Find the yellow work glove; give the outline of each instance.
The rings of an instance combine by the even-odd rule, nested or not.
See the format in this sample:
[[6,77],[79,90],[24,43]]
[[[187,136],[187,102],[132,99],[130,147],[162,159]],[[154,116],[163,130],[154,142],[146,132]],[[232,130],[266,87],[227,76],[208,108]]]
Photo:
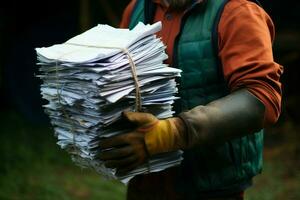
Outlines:
[[180,118],[169,118],[161,121],[151,114],[147,113],[131,112],[124,112],[123,115],[128,121],[133,123],[138,127],[130,133],[119,135],[111,138],[100,140],[100,147],[102,150],[100,154],[100,159],[104,161],[105,166],[111,168],[116,168],[120,174],[125,173],[144,163],[148,158],[150,156],[161,153],[168,152],[184,148],[186,145],[185,126]]
[[123,113],[127,119],[131,122],[137,125],[139,127],[135,130],[140,133],[144,133],[144,138],[146,146],[148,151],[151,156],[157,154],[177,150],[185,147],[184,125],[181,119],[177,118],[170,118],[162,120],[158,120],[156,117],[149,113],[129,112]]

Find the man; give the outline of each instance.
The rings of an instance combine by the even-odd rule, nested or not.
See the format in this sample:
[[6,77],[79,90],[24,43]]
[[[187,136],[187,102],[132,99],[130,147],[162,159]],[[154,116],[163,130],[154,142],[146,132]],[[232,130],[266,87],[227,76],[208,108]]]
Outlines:
[[243,191],[251,185],[253,177],[261,172],[262,166],[263,128],[276,122],[280,114],[281,106],[281,86],[279,79],[283,71],[281,66],[274,62],[272,52],[272,42],[274,38],[274,26],[270,18],[257,3],[245,0],[132,0],[124,12],[121,27],[133,27],[140,21],[147,23],[162,21],[163,28],[158,35],[167,46],[166,50],[169,56],[167,63],[183,70],[179,85],[179,94],[181,98],[175,105],[176,113],[175,117],[163,120],[157,120],[152,114],[128,112],[124,113],[124,117],[138,126],[133,132],[110,139],[104,140],[100,145],[104,148],[115,148],[100,154],[100,158],[104,160],[107,167],[117,168],[118,173],[124,173],[147,161],[147,157],[161,153],[180,149],[184,149],[184,159],[181,165],[161,172],[137,176],[129,182],[127,199],[243,199]]

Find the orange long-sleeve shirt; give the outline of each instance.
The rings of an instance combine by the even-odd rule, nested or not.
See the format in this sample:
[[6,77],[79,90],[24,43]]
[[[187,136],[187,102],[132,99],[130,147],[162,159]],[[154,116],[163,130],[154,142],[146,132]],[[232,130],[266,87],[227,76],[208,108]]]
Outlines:
[[[219,56],[222,62],[223,72],[225,78],[231,91],[234,91],[240,88],[246,88],[262,102],[265,106],[265,117],[264,124],[266,125],[275,123],[280,115],[281,109],[281,99],[282,93],[281,84],[279,80],[283,70],[282,66],[273,61],[272,44],[275,34],[273,22],[266,12],[260,7],[254,3],[246,0],[230,0],[226,5],[223,12],[218,26]],[[174,43],[175,38],[179,32],[182,18],[184,12],[173,11],[168,9],[168,6],[163,3],[159,0],[152,0],[157,4],[154,18],[154,22],[162,21],[162,29],[158,34],[167,47],[166,51],[169,56],[167,63],[172,64],[172,59]],[[132,0],[126,8],[120,25],[123,29],[129,26],[130,16],[136,2],[136,0]]]

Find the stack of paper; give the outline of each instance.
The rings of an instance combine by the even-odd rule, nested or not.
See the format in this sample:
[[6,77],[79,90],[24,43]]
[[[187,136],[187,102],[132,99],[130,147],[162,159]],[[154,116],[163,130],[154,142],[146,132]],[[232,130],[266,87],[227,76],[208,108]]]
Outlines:
[[181,159],[181,152],[177,151],[152,157],[147,164],[143,165],[121,177],[116,176],[115,170],[105,168],[102,162],[96,157],[101,149],[98,144],[100,139],[130,132],[133,127],[122,121],[121,113],[125,110],[134,110],[136,102],[136,88],[132,73],[132,67],[127,54],[123,52],[126,48],[134,63],[140,91],[142,108],[160,118],[172,117],[172,104],[177,97],[174,96],[177,90],[174,78],[180,76],[180,70],[166,66],[163,62],[167,57],[163,43],[153,34],[161,29],[161,24],[145,25],[140,23],[133,30],[113,28],[107,25],[99,25],[63,43],[46,48],[36,48],[41,74],[37,75],[42,79],[41,92],[43,98],[50,102],[44,107],[51,120],[59,145],[73,155],[73,160],[82,166],[90,167],[107,176],[125,181],[138,174],[162,170],[180,163]]

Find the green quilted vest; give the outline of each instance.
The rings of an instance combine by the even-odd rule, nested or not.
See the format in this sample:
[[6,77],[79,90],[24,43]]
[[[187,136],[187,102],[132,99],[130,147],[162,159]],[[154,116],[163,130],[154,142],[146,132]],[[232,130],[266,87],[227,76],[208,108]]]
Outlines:
[[[205,4],[195,3],[184,16],[180,33],[175,42],[173,64],[174,66],[183,70],[182,77],[178,80],[179,84],[179,94],[181,98],[176,105],[177,109],[177,113],[186,110],[190,109],[198,105],[204,105],[228,94],[227,87],[221,72],[221,67],[213,46],[214,42],[213,35],[225,4],[227,0],[208,0]],[[195,148],[184,152],[184,160],[178,170],[178,181],[175,182],[178,187],[178,192],[183,192],[187,198],[192,199],[198,197],[202,193],[217,191],[232,191],[241,189],[242,186],[251,181],[252,177],[261,172],[262,165],[263,131],[227,142],[223,145],[209,149],[204,150]],[[149,23],[149,14],[154,13],[146,6],[150,3],[143,0],[138,0],[131,17],[130,29],[132,28],[140,21],[145,23]]]

